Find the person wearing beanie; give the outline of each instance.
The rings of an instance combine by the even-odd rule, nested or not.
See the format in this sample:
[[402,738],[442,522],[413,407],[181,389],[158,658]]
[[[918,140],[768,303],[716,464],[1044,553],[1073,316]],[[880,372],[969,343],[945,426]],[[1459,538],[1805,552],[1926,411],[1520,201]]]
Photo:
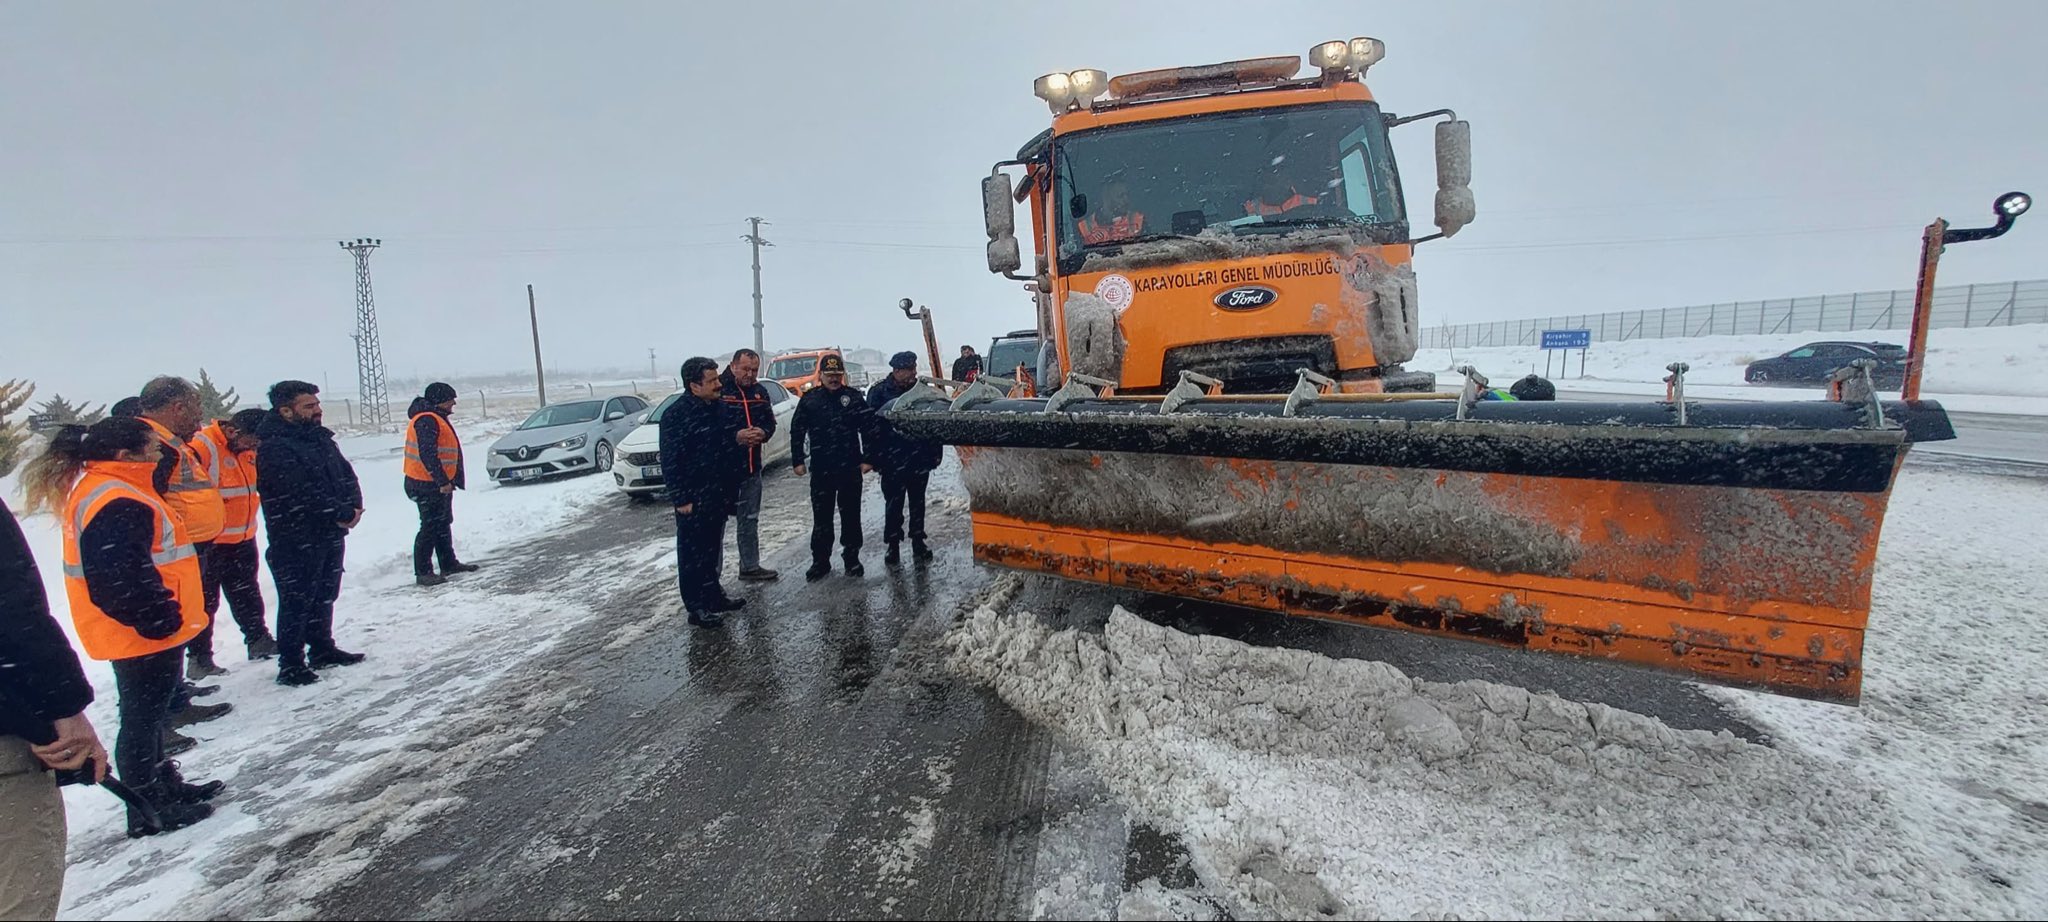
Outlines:
[[917,354],[903,350],[890,358],[891,375],[869,390],[866,401],[874,413],[874,439],[876,443],[876,463],[885,504],[884,542],[888,545],[884,563],[893,567],[901,562],[900,545],[906,535],[905,512],[908,505],[908,534],[916,560],[929,560],[933,555],[926,542],[926,498],[930,473],[937,468],[943,456],[942,446],[936,442],[909,438],[896,431],[882,413],[888,404],[917,384]]
[[[413,553],[416,582],[422,586],[435,586],[446,582],[449,575],[476,571],[481,567],[457,560],[452,541],[452,504],[454,491],[466,488],[466,472],[459,438],[449,419],[458,397],[453,386],[438,382],[426,386],[422,396],[411,403],[404,458],[405,493],[418,507],[420,522]],[[440,573],[435,573],[434,564],[438,557]]]

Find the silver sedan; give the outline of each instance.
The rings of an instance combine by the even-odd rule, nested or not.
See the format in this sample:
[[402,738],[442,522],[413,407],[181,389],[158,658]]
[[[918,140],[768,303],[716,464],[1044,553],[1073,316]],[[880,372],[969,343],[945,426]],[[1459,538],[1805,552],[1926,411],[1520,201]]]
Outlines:
[[617,445],[647,418],[648,405],[633,395],[606,399],[569,402],[544,407],[529,416],[519,428],[497,440],[488,452],[487,467],[490,478],[497,483],[513,483],[571,473],[610,471]]

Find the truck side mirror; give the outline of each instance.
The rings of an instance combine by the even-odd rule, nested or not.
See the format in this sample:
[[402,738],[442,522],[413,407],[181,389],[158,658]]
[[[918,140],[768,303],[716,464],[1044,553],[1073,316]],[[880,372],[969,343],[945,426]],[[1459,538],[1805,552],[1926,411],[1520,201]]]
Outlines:
[[1443,237],[1451,237],[1476,217],[1476,204],[1469,186],[1471,178],[1471,142],[1469,121],[1447,120],[1436,124],[1436,164],[1439,187],[1435,200],[1435,224]]
[[1015,221],[1014,191],[1010,176],[998,168],[982,181],[985,224],[989,242],[987,249],[988,269],[993,273],[1011,273],[1021,268],[1021,248],[1014,235]]

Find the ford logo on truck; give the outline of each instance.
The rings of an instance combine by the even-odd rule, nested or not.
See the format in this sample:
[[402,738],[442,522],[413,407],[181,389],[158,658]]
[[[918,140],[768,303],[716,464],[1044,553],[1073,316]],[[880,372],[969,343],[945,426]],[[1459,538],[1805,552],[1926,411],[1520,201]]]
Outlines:
[[1243,311],[1257,309],[1271,304],[1278,300],[1279,295],[1276,290],[1262,286],[1243,286],[1223,291],[1215,297],[1214,304],[1223,310]]

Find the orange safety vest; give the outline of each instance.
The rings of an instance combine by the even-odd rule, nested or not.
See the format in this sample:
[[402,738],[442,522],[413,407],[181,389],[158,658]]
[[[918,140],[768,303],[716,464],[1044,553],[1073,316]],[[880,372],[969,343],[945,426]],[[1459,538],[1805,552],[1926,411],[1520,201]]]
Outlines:
[[[144,462],[87,462],[84,474],[68,495],[63,512],[63,570],[71,614],[81,645],[90,657],[100,660],[130,659],[178,647],[197,635],[210,622],[205,610],[199,559],[185,526],[172,515],[168,504],[155,494],[152,482],[155,466]],[[182,622],[177,633],[162,639],[146,638],[102,611],[92,603],[80,554],[80,536],[99,511],[117,498],[141,501],[153,511],[156,522],[149,549],[159,575],[178,601]]]
[[179,440],[166,428],[155,421],[144,418],[145,422],[155,431],[168,452],[175,452],[178,461],[163,497],[174,515],[188,531],[194,542],[211,542],[222,532],[226,515],[223,500],[217,488],[217,469],[210,477],[208,468],[191,446]]
[[416,424],[422,416],[431,416],[436,422],[440,430],[437,442],[437,459],[445,476],[451,481],[457,476],[461,462],[461,447],[454,429],[447,419],[436,412],[429,411],[412,416],[407,427],[404,454],[403,471],[406,478],[430,483],[435,479],[420,454]]
[[244,466],[243,455],[253,456],[252,452],[237,454],[228,448],[228,439],[217,420],[195,436],[190,445],[217,486],[217,491],[222,499],[224,511],[223,526],[213,542],[221,544],[243,543],[254,538],[258,511],[258,498],[253,466]]
[[1105,225],[1097,222],[1090,217],[1085,217],[1080,220],[1078,226],[1084,242],[1090,245],[1135,237],[1142,233],[1144,222],[1144,214],[1134,212],[1129,214],[1117,216]]
[[1258,199],[1248,200],[1243,204],[1248,215],[1271,216],[1281,214],[1299,207],[1318,203],[1318,198],[1297,193],[1281,204],[1273,205]]

